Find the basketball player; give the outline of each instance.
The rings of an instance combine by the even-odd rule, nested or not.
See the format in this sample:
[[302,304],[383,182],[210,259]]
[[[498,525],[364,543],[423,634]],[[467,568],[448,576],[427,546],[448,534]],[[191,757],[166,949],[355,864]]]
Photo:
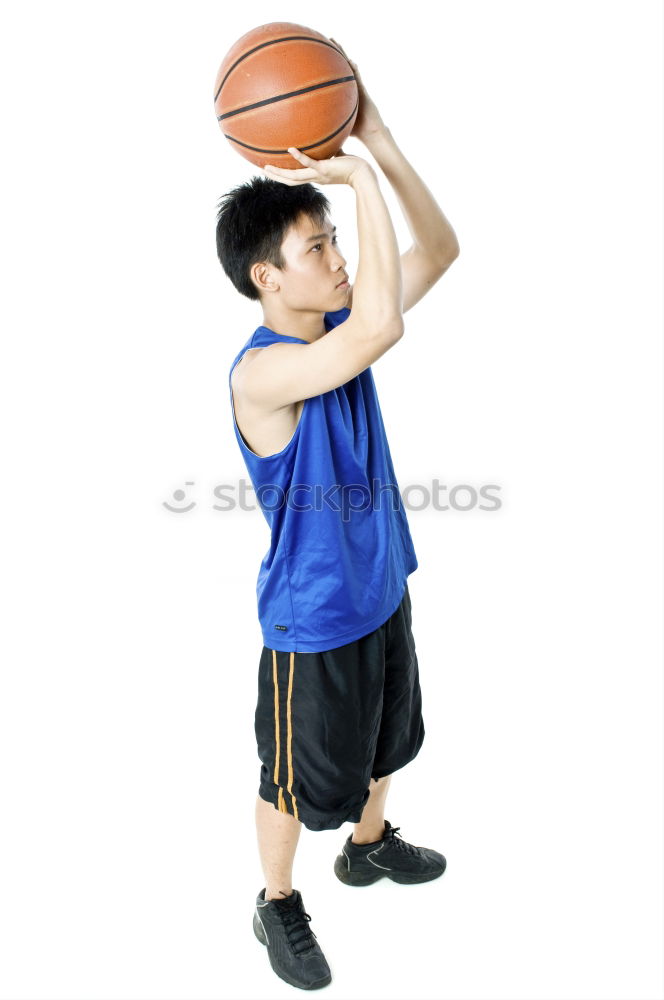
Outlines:
[[[240,293],[261,304],[263,321],[235,357],[229,373],[230,402],[235,435],[271,533],[271,547],[261,563],[257,585],[258,611],[264,643],[260,656],[255,731],[261,767],[255,818],[265,885],[258,894],[253,920],[255,934],[266,947],[273,971],[290,985],[311,990],[331,982],[331,972],[309,922],[300,891],[292,887],[293,861],[302,825],[316,832],[355,823],[333,866],[337,877],[348,886],[367,886],[383,876],[406,885],[440,877],[447,863],[439,851],[409,844],[383,816],[391,774],[416,757],[425,736],[407,577],[418,565],[394,470],[370,366],[390,349],[406,350],[403,315],[428,292],[459,254],[457,237],[431,193],[400,150],[351,62],[360,92],[359,110],[352,134],[363,142],[395,190],[414,242],[400,258],[394,229],[373,168],[364,158],[343,154],[318,162],[294,148],[288,150],[303,166],[293,170],[265,166],[265,178],[257,177],[223,196],[217,219],[217,253],[225,272]],[[356,198],[359,253],[357,276],[352,288],[325,195],[313,185],[349,184]]]

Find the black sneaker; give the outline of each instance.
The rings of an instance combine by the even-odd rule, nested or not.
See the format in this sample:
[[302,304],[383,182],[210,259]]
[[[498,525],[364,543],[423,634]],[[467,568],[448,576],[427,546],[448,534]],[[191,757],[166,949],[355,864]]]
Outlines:
[[274,972],[289,984],[304,989],[317,989],[330,983],[332,977],[324,955],[309,924],[311,917],[305,912],[302,897],[298,890],[294,890],[291,896],[276,900],[265,900],[265,887],[257,896],[253,920],[254,934],[267,948],[270,963]]
[[352,834],[348,837],[340,855],[335,859],[334,870],[338,878],[347,885],[362,886],[371,884],[383,877],[387,877],[398,883],[409,884],[424,882],[434,879],[442,875],[446,867],[446,859],[442,854],[432,849],[414,846],[396,835],[400,827],[392,827],[389,821],[385,820],[385,832],[382,840],[366,845],[357,845],[352,842]]

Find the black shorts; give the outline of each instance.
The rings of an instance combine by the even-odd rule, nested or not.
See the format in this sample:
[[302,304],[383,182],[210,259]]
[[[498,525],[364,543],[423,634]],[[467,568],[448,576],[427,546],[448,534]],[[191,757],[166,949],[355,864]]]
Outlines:
[[369,794],[370,777],[377,779],[403,767],[417,755],[424,739],[418,664],[411,627],[411,603],[407,585],[400,606],[380,627],[358,639],[333,649],[312,653],[273,651],[264,645],[260,658],[255,730],[261,768],[258,795],[281,811],[291,814],[311,830],[338,829],[345,821],[359,822]]

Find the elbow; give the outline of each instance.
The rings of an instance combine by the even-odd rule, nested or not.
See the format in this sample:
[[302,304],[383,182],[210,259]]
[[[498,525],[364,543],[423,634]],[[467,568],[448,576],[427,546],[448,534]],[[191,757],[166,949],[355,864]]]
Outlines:
[[446,267],[449,267],[453,261],[457,259],[460,253],[460,247],[458,241],[455,240],[454,244],[449,250],[446,256]]
[[404,332],[404,318],[398,302],[391,303],[381,302],[382,310],[374,308],[367,310],[363,303],[361,306],[358,296],[358,300],[354,305],[351,315],[355,318],[361,330],[372,339],[376,338],[382,341],[394,341],[400,339]]
[[398,314],[397,316],[393,317],[386,321],[382,322],[379,326],[381,337],[386,339],[391,342],[396,342],[403,336],[405,329],[404,319],[402,314]]
[[460,247],[458,241],[455,240],[453,244],[447,245],[434,256],[437,263],[439,272],[444,273],[458,257],[460,253]]

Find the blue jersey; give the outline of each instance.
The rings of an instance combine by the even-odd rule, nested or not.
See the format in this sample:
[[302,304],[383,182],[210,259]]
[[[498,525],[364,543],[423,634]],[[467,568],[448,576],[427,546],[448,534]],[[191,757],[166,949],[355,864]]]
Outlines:
[[[261,458],[248,447],[237,426],[231,389],[231,410],[236,437],[260,507],[271,530],[271,544],[261,563],[257,584],[258,615],[265,646],[278,651],[318,652],[344,645],[380,627],[395,611],[403,598],[408,575],[419,567],[395,475],[372,372],[370,366],[342,386],[305,400],[297,427],[283,450]],[[260,325],[233,361],[228,378],[246,350],[281,342],[308,343],[303,339],[278,333]],[[345,308],[324,315],[326,332],[346,320],[351,310]]]

